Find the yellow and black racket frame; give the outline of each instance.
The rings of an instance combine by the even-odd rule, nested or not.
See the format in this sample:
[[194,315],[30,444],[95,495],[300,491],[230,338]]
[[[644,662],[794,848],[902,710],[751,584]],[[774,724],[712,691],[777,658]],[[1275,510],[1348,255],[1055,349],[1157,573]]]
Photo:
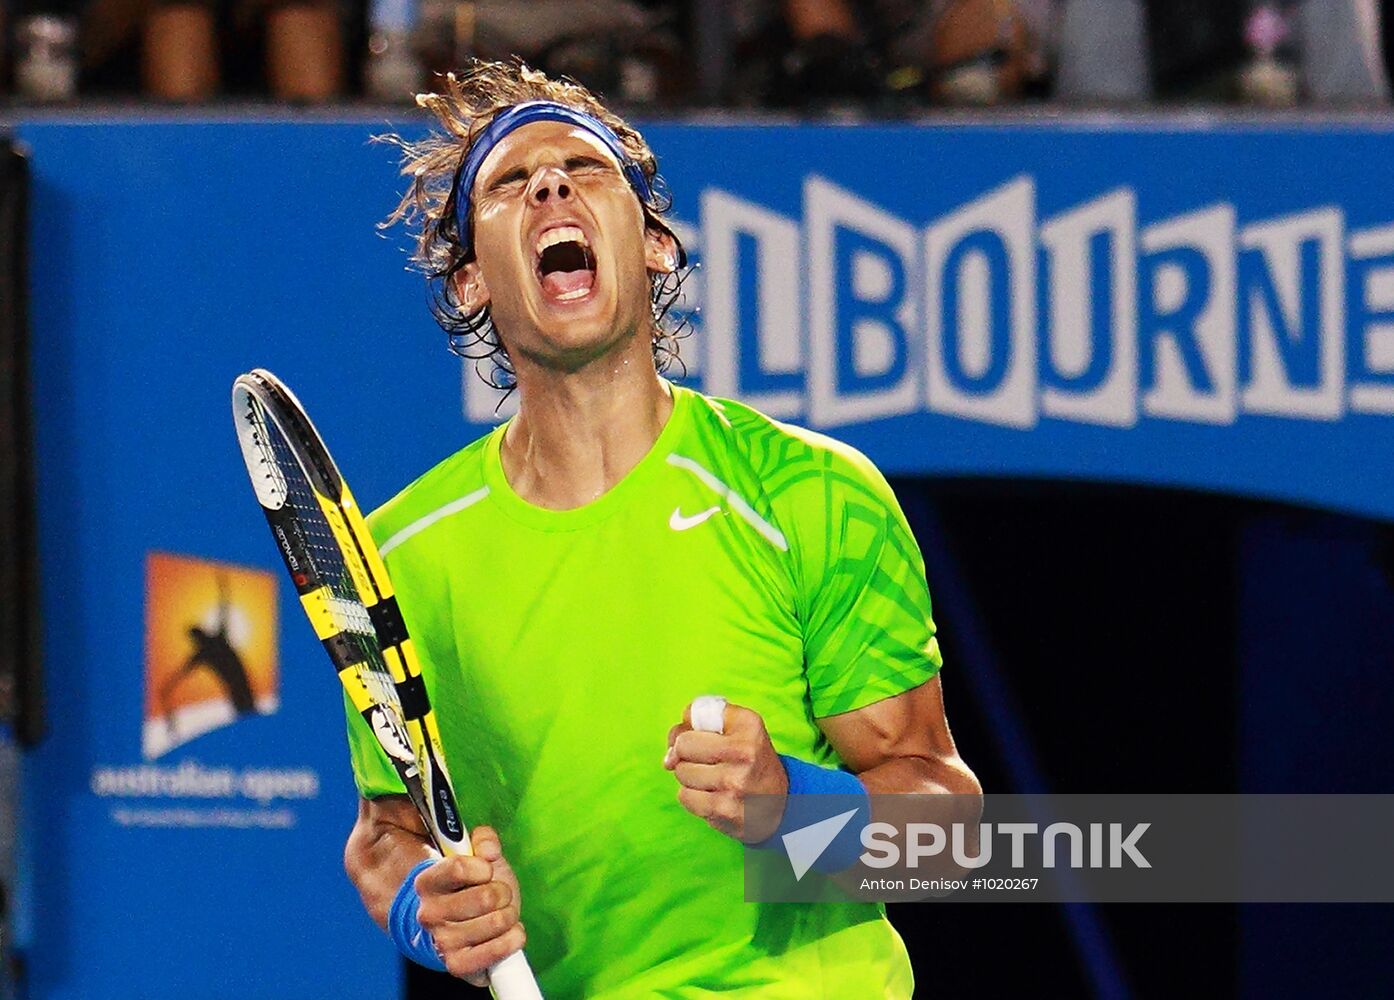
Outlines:
[[[386,570],[358,504],[304,408],[286,385],[265,369],[255,369],[234,380],[233,409],[244,454],[257,495],[301,603],[329,657],[352,704],[374,731],[441,851],[447,854],[469,854],[469,841],[444,760],[439,731],[418,660]],[[330,581],[321,577],[312,558],[303,528],[289,505],[276,502],[275,491],[257,483],[258,474],[276,476],[276,471],[253,469],[253,455],[268,449],[246,437],[258,433],[255,408],[280,431],[308,483],[339,548],[358,597],[365,609],[394,685],[400,716],[365,684],[361,673],[362,649],[333,613],[335,598]],[[391,730],[404,728],[412,756],[408,758],[393,746]]]

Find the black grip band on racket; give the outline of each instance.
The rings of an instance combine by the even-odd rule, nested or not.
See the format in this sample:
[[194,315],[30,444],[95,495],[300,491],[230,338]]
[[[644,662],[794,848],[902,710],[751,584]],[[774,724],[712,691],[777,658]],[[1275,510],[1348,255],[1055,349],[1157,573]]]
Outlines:
[[400,646],[409,637],[395,595],[383,599],[367,608],[368,614],[378,636],[380,644],[385,648],[391,646]]
[[426,690],[423,675],[408,678],[397,684],[396,688],[403,712],[404,717],[410,720],[420,720],[430,711],[430,705]]
[[367,657],[358,638],[351,633],[342,631],[322,640],[322,644],[330,657],[337,672],[364,662]]

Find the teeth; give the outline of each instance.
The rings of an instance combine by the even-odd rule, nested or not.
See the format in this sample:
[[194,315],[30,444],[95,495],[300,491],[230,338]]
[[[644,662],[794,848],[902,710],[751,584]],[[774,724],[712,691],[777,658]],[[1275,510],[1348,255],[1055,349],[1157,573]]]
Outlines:
[[564,293],[556,297],[558,301],[567,301],[577,299],[584,296],[590,292],[591,288],[579,288],[568,292]]
[[575,242],[585,247],[590,246],[581,229],[574,226],[563,226],[547,230],[539,237],[536,244],[535,252],[540,255],[547,247],[566,242]]

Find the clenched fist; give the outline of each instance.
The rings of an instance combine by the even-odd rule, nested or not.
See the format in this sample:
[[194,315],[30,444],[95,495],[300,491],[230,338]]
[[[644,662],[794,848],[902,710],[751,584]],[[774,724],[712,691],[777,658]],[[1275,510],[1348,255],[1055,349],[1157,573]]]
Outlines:
[[519,919],[519,894],[516,876],[503,856],[497,833],[491,827],[477,826],[471,833],[472,856],[448,857],[421,871],[414,884],[420,899],[418,920],[430,936],[449,973],[484,986],[484,971],[523,947],[527,936]]
[[664,767],[673,772],[679,783],[678,798],[685,809],[708,822],[714,828],[745,843],[758,843],[773,834],[778,825],[780,809],[758,829],[745,826],[745,800],[752,795],[787,796],[789,782],[760,715],[751,709],[732,704],[725,705],[723,732],[694,731],[690,704],[684,712],[683,722],[670,729]]

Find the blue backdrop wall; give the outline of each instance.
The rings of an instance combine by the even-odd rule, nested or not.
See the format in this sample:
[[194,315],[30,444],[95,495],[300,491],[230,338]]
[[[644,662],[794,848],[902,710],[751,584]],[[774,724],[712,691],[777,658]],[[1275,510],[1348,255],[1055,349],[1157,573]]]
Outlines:
[[[367,141],[383,122],[48,122],[22,124],[33,162],[32,316],[51,738],[31,757],[26,786],[27,888],[24,932],[35,996],[381,997],[394,989],[398,964],[343,877],[339,857],[354,808],[334,679],[284,587],[262,711],[173,745],[159,742],[158,653],[181,623],[165,614],[176,581],[152,568],[152,552],[190,560],[192,579],[279,567],[237,455],[227,408],[230,379],[253,365],[271,368],[298,390],[365,504],[375,503],[480,432],[498,401],[446,354],[400,236],[376,231],[399,191],[391,150]],[[1379,460],[1394,442],[1394,193],[1381,181],[1394,140],[1386,131],[1354,126],[1189,128],[1177,126],[784,127],[660,125],[648,132],[673,189],[679,231],[703,266],[688,285],[689,305],[703,307],[683,351],[691,383],[831,431],[867,451],[887,472],[1080,478],[1190,486],[1394,517],[1394,496]],[[366,404],[383,419],[365,434],[354,412]]]

